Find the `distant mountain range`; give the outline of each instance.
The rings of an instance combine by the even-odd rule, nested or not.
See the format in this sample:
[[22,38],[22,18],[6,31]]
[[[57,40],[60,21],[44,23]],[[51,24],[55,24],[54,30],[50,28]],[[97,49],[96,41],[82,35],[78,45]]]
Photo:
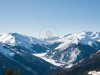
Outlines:
[[100,70],[100,59],[99,61],[100,55],[100,51],[99,53],[100,47],[100,32],[82,32],[74,34],[69,34],[62,37],[51,37],[42,39],[39,39],[16,33],[7,33],[0,35],[0,75],[4,75],[6,70],[7,69],[9,68],[13,72],[17,70],[20,71],[21,74],[28,75],[26,74],[33,75],[54,75],[58,74],[63,75],[89,75],[88,72],[94,70]]

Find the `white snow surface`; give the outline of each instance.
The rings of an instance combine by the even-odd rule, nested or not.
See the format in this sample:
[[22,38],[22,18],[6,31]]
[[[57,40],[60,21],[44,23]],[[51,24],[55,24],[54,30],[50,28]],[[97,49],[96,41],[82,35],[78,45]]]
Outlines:
[[31,46],[32,48],[32,44],[35,45],[37,44],[42,45],[44,43],[42,41],[37,39],[33,37],[29,37],[25,35],[16,33],[4,33],[6,34],[2,34],[0,37],[0,42],[11,46],[22,46],[30,50],[32,50]]
[[6,34],[1,35],[0,38],[0,42],[10,44],[14,45],[16,41],[15,42],[15,37],[14,37],[10,34],[4,33]]
[[63,43],[59,45],[56,49],[64,49],[70,45],[71,44],[76,44],[80,43],[86,45],[90,45],[91,47],[93,43],[94,44],[96,45],[96,41],[100,42],[100,33],[98,32],[80,32],[82,33],[78,33],[66,36],[62,38],[61,38],[57,41],[55,42],[61,42]]
[[39,54],[32,54],[50,63],[56,66],[62,66],[66,63],[57,63],[55,60],[51,59],[45,57],[46,53],[43,53]]
[[89,74],[87,75],[100,75],[100,71],[91,71],[87,73]]
[[68,65],[64,67],[67,69],[68,69],[72,67],[74,65],[72,64],[68,64]]
[[0,37],[0,42],[5,43],[12,45],[16,45],[14,44],[18,45],[17,44],[23,45],[21,44],[25,45],[29,43],[30,44],[41,44],[43,42],[35,38],[26,36],[26,35],[15,33],[4,33],[6,34],[2,34]]
[[80,51],[76,48],[76,49],[72,51],[68,61],[67,64],[71,64],[72,63],[76,60],[78,55],[79,55]]

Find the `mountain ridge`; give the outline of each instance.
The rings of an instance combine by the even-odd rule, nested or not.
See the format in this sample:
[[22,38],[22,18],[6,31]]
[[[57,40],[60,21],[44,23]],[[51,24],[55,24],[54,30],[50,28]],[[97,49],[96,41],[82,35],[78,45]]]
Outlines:
[[[33,70],[34,74],[36,71],[37,75],[41,75],[42,74],[44,75],[49,73],[50,70],[50,74],[52,74],[61,70],[64,69],[69,69],[78,64],[87,58],[91,57],[92,55],[100,50],[100,32],[81,32],[79,33],[73,34],[69,34],[62,37],[53,37],[45,38],[41,40],[42,39],[39,39],[16,33],[8,33],[0,35],[0,53],[7,57],[9,59],[17,60],[14,62],[19,62],[28,68],[25,69],[32,70]],[[43,71],[47,71],[46,73]],[[28,64],[31,63],[32,65]],[[11,62],[13,60],[9,61]],[[1,65],[3,65],[2,62]],[[43,53],[45,54],[42,54]],[[23,62],[24,61],[26,62]],[[40,64],[42,65],[39,65]],[[38,69],[39,68],[41,69]],[[60,70],[59,69],[60,67]]]

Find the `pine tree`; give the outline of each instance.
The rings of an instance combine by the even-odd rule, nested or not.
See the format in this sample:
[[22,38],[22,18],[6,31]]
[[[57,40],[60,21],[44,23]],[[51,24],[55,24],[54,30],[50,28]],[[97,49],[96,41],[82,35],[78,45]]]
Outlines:
[[12,75],[12,74],[11,70],[7,68],[5,74],[6,75]]

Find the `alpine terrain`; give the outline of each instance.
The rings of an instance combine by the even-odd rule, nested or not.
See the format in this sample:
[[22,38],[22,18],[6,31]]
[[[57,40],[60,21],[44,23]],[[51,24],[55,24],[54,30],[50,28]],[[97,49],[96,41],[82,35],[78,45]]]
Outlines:
[[100,75],[99,73],[100,69],[100,32],[84,32],[86,31],[74,34],[71,34],[65,35],[61,37],[51,37],[42,39],[38,39],[36,38],[27,36],[22,34],[14,33],[9,33],[1,34],[0,37],[0,75],[5,75],[5,74],[8,70],[12,72],[13,75],[17,72],[18,73],[21,75],[59,75],[95,75]]

